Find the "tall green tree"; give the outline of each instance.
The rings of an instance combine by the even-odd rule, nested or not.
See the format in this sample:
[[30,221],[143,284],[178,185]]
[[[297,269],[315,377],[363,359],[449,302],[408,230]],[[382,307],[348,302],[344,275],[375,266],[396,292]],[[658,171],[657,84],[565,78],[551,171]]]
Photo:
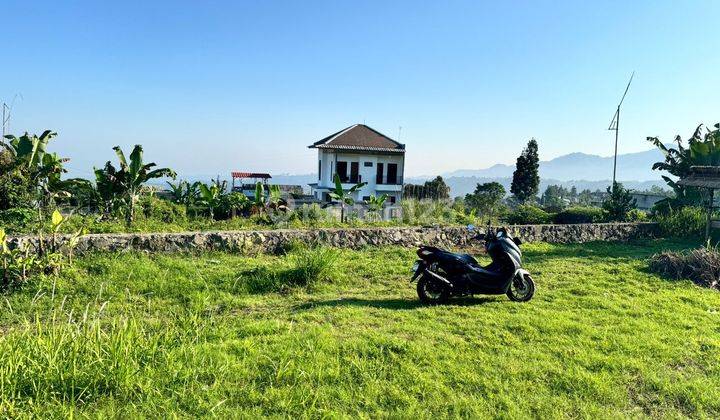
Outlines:
[[421,185],[411,184],[405,184],[403,191],[403,196],[406,198],[414,198],[420,200],[426,199],[435,200],[446,200],[450,198],[450,188],[441,176],[437,176],[436,178],[428,181]]
[[465,203],[468,207],[478,210],[481,214],[485,214],[491,218],[496,215],[501,205],[506,192],[505,188],[500,183],[494,182],[478,184],[477,185],[473,193],[465,195]]
[[533,201],[537,196],[539,189],[539,166],[538,145],[537,141],[533,138],[528,143],[526,147],[516,161],[516,169],[513,174],[513,178],[511,186],[511,192],[520,203],[525,203],[529,201]]
[[631,210],[636,208],[636,200],[633,199],[631,191],[627,189],[620,183],[615,182],[612,187],[608,187],[607,190],[608,195],[602,206],[606,213],[609,221],[627,221]]

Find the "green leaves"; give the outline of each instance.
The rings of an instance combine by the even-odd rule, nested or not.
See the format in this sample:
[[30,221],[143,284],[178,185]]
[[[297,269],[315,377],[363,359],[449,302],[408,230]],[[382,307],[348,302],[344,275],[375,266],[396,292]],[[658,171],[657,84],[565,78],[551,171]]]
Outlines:
[[51,220],[54,229],[59,226],[62,222],[63,221],[63,217],[57,209],[52,213]]

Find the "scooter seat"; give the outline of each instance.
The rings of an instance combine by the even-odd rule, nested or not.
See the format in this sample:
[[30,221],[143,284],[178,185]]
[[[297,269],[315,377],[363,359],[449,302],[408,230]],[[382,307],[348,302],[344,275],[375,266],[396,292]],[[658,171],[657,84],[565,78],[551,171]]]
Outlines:
[[476,264],[469,264],[468,266],[472,273],[473,274],[482,276],[488,278],[502,278],[506,276],[499,271],[487,269]]

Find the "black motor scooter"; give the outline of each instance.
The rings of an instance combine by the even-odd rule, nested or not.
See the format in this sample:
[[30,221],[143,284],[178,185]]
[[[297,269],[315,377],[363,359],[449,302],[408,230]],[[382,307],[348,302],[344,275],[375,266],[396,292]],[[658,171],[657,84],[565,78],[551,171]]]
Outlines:
[[[522,241],[511,236],[505,228],[498,228],[493,232],[488,225],[487,233],[475,235],[475,239],[485,240],[485,248],[492,261],[489,265],[483,267],[470,255],[453,253],[430,246],[421,246],[416,253],[420,258],[413,267],[413,276],[411,282],[417,280],[417,293],[422,302],[430,304],[444,303],[452,296],[463,296],[479,294],[490,295],[506,294],[511,300],[518,302],[529,301],[534,295],[535,285],[530,273],[522,268],[520,245]],[[470,225],[467,229],[474,230],[474,226]]]

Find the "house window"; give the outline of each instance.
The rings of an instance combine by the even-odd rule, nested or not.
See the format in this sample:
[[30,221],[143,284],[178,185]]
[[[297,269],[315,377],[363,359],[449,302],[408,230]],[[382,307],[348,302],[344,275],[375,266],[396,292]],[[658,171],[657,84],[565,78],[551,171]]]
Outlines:
[[363,199],[363,201],[367,201],[366,202],[370,200],[370,196],[364,196]]
[[396,197],[394,196],[390,196],[389,198],[388,196],[389,201],[391,204],[395,204],[396,202]]
[[364,162],[364,167],[371,167],[373,166],[373,162]]
[[351,162],[350,181],[352,183],[358,183],[360,182],[359,169],[359,162]]
[[379,163],[377,164],[376,177],[376,184],[384,184],[383,180],[384,170],[384,165],[383,163]]
[[398,184],[397,179],[397,168],[398,170],[397,164],[390,163],[389,165],[388,163],[387,174],[387,184],[393,185]]
[[348,182],[347,166],[347,162],[343,161],[337,161],[336,164],[336,172],[340,178],[341,182],[346,183],[344,182]]
[[322,166],[322,160],[319,160],[318,169],[318,180],[321,180]]

